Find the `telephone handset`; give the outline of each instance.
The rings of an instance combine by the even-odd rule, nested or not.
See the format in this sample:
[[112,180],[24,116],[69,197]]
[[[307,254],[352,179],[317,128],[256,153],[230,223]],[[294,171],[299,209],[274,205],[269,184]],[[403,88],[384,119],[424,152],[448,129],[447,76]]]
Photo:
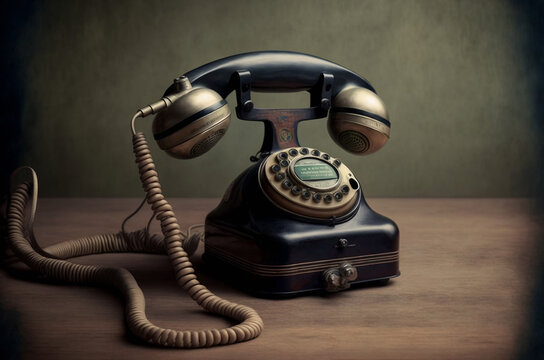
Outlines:
[[[299,121],[326,117],[330,110],[328,126],[331,137],[344,149],[355,154],[368,154],[376,151],[386,143],[389,137],[390,125],[385,107],[368,81],[349,70],[326,60],[304,54],[278,51],[274,52],[259,52],[236,55],[210,63],[189,72],[177,79],[165,92],[165,101],[172,101],[172,107],[163,102],[141,109],[143,116],[158,112],[153,124],[154,137],[161,148],[173,156],[186,159],[196,157],[209,150],[225,133],[230,121],[230,110],[224,98],[233,91],[236,91],[237,99],[236,113],[240,119],[261,121],[265,122],[265,135],[261,153],[266,153],[290,146],[298,146],[296,125]],[[283,92],[308,91],[311,96],[310,109],[255,109],[251,97],[251,90],[266,92]]]
[[[32,224],[25,226],[25,208],[31,202],[33,220],[37,191],[37,179],[16,186],[11,195],[8,216],[9,244],[17,260],[22,261],[35,271],[50,278],[78,283],[97,283],[117,286],[126,299],[126,318],[129,329],[144,341],[170,347],[202,347],[246,341],[258,337],[263,328],[263,321],[253,309],[219,298],[198,282],[187,251],[199,236],[182,231],[172,208],[163,195],[145,135],[135,130],[135,119],[154,114],[153,134],[160,147],[172,156],[185,159],[197,157],[211,149],[225,133],[230,121],[230,110],[224,98],[236,90],[236,113],[240,119],[265,122],[265,137],[256,162],[236,178],[227,189],[219,205],[206,217],[204,261],[236,285],[259,295],[282,296],[320,290],[334,292],[349,288],[351,284],[387,280],[398,275],[398,228],[394,222],[370,209],[366,203],[357,179],[344,163],[326,152],[298,144],[297,122],[329,116],[328,129],[331,136],[343,149],[356,154],[368,154],[376,151],[388,141],[390,128],[387,111],[368,81],[349,70],[323,59],[294,52],[269,51],[236,55],[204,65],[176,79],[160,100],[138,110],[132,119],[133,147],[147,201],[160,224],[164,238],[149,235],[146,230],[136,232],[99,235],[41,249],[32,235]],[[77,265],[65,258],[109,251],[122,252],[166,252],[171,260],[177,281],[200,306],[207,310],[236,320],[239,324],[223,329],[184,331],[159,328],[146,319],[144,297],[131,274],[123,269]],[[251,90],[269,92],[309,91],[311,107],[296,109],[256,109],[251,99]]]

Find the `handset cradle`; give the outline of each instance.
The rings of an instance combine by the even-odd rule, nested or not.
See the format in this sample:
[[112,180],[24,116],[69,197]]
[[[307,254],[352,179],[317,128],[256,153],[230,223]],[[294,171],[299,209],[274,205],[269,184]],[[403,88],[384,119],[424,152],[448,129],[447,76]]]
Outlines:
[[309,108],[292,109],[261,109],[255,108],[251,96],[251,72],[247,70],[243,70],[234,72],[232,81],[235,85],[237,102],[236,111],[238,118],[242,120],[259,121],[263,122],[265,128],[263,143],[259,152],[261,155],[266,154],[282,149],[299,146],[297,126],[299,121],[308,120],[313,120],[326,117],[331,105],[332,84],[334,79],[334,75],[323,73],[321,74],[318,82],[309,90],[311,98],[311,103]]

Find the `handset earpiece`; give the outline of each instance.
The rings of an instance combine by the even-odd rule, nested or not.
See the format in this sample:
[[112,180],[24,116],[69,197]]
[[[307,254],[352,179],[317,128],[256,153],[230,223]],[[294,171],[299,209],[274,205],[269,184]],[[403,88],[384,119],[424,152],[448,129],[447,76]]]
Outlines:
[[336,143],[349,152],[356,154],[370,154],[382,148],[389,139],[390,131],[390,125],[388,113],[382,100],[371,90],[361,87],[350,87],[339,92],[333,100],[328,119],[328,130],[330,135]]
[[170,155],[177,158],[186,159],[198,157],[211,149],[226,132],[229,125],[231,112],[226,100],[213,90],[205,87],[193,87],[187,77],[183,76],[175,80],[175,85],[178,92],[174,95],[176,98],[171,105],[157,114],[153,122],[152,128],[154,137],[161,149],[166,151]]

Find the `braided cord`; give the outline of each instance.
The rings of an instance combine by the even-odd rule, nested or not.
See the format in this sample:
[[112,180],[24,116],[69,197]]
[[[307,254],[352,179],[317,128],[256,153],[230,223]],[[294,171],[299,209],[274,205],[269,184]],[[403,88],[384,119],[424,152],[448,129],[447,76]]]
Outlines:
[[[33,189],[26,183],[20,184],[12,191],[8,213],[8,243],[16,258],[23,262],[35,272],[48,278],[78,284],[96,284],[112,286],[118,289],[124,297],[126,304],[125,310],[128,327],[135,335],[146,342],[167,347],[188,348],[196,348],[235,343],[249,340],[259,336],[263,328],[262,320],[255,310],[246,306],[230,302],[215,295],[198,281],[188,255],[181,243],[187,239],[181,229],[171,206],[164,197],[146,139],[141,132],[133,135],[133,148],[138,166],[141,182],[156,219],[160,221],[161,229],[164,239],[157,236],[148,236],[147,231],[143,230],[131,233],[103,234],[86,237],[57,244],[42,250],[36,245],[32,246],[30,236],[24,234],[32,234],[32,229],[25,232],[25,208],[30,200],[35,208],[35,197],[31,200]],[[201,307],[210,312],[227,317],[240,323],[228,328],[184,331],[161,328],[151,323],[146,317],[144,295],[131,273],[127,269],[78,264],[65,260],[72,257],[110,252],[137,252],[166,253],[169,257],[175,273],[176,281]],[[34,178],[34,190],[38,187]]]
[[263,326],[262,320],[255,310],[246,306],[230,302],[215,295],[197,280],[192,264],[182,246],[183,235],[176,217],[171,206],[163,196],[158,176],[147,142],[143,133],[139,132],[133,135],[133,150],[135,154],[142,185],[155,216],[160,222],[167,253],[174,268],[175,276],[178,283],[199,305],[209,312],[217,314],[239,321],[241,323],[227,328],[196,331],[177,331],[159,328],[149,323],[141,313],[136,311],[131,314],[134,318],[131,328],[135,334],[143,338],[157,340],[164,345],[173,344],[180,347],[198,347],[222,344],[228,344],[250,340],[256,337],[262,332]]

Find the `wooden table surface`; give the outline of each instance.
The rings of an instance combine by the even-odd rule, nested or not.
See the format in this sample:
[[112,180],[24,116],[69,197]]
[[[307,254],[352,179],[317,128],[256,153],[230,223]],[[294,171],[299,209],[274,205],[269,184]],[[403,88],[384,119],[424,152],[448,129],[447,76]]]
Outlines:
[[[525,199],[368,199],[371,207],[396,221],[401,232],[400,261],[401,275],[386,286],[354,289],[331,295],[313,295],[284,300],[255,298],[230,287],[215,279],[198,259],[194,260],[200,280],[220,296],[252,307],[259,312],[265,323],[263,334],[255,340],[234,345],[192,350],[165,349],[148,346],[130,337],[124,325],[122,300],[103,288],[39,283],[15,278],[0,270],[0,303],[4,309],[17,314],[24,358],[55,359],[299,359],[506,359],[514,357],[526,323],[535,255],[533,250],[539,224],[531,215],[531,202]],[[82,263],[127,267],[136,276],[146,296],[148,318],[159,326],[183,329],[203,329],[228,325],[227,320],[204,313],[175,283],[168,260],[164,255],[116,254],[83,257],[73,260]],[[35,232],[39,241],[44,246],[85,235],[118,231],[122,219],[140,203],[138,199],[43,199],[39,201]],[[206,213],[217,204],[218,199],[172,199],[172,203],[183,225],[203,222]],[[135,229],[144,224],[150,212],[145,213],[130,222],[129,228]]]

